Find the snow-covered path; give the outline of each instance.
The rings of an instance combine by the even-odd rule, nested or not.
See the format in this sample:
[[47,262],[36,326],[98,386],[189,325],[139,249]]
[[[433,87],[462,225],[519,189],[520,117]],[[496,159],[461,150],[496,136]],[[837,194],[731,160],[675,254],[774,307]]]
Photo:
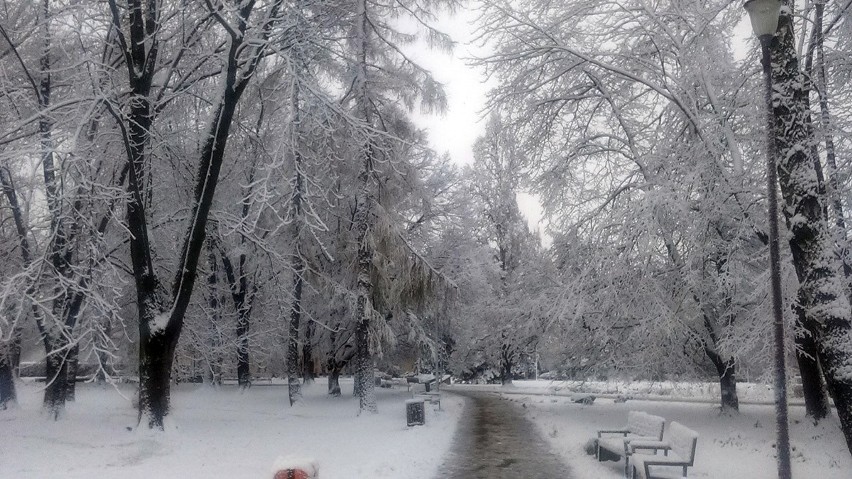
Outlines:
[[455,479],[466,479],[475,478],[490,479],[513,478],[570,479],[569,470],[550,450],[550,446],[543,440],[534,426],[525,418],[516,405],[492,393],[461,392],[467,399],[462,419],[457,431],[451,451],[436,477]]

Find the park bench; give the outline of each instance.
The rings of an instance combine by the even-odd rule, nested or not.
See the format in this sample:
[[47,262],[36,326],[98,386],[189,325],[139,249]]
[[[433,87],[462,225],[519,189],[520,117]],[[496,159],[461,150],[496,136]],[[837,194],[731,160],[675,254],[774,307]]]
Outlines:
[[423,385],[426,392],[431,392],[431,388],[433,385],[437,386],[438,382],[436,377],[431,374],[421,374],[414,376],[410,376],[406,378],[406,384],[407,382],[409,393],[412,388],[419,384]]
[[[674,476],[679,478],[687,476],[687,467],[693,466],[695,457],[698,436],[697,432],[690,429],[677,422],[671,421],[665,441],[650,441],[640,440],[630,441],[629,448],[632,459],[632,478],[650,479],[664,477],[656,475],[652,477],[650,468],[669,467],[682,467],[682,475]],[[634,454],[639,450],[651,450],[655,454]],[[663,451],[664,455],[656,455],[657,451]]]
[[429,402],[430,404],[438,406],[438,410],[441,410],[441,396],[440,392],[431,391],[429,392],[417,393],[412,396],[417,399],[422,399]]
[[605,430],[598,430],[595,450],[597,459],[601,461],[617,461],[624,457],[625,463],[624,471],[625,477],[629,471],[630,451],[628,447],[633,440],[652,441],[662,442],[665,419],[659,416],[651,415],[641,411],[628,411],[627,426],[619,429]]

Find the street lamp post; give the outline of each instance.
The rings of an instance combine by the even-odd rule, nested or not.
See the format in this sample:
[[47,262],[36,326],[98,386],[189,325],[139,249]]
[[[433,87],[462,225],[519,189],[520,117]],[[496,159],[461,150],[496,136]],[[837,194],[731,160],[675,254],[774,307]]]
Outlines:
[[772,304],[774,324],[774,339],[775,343],[774,360],[774,372],[777,437],[776,445],[778,472],[779,479],[791,479],[791,474],[785,356],[780,270],[780,261],[778,223],[778,203],[777,194],[776,143],[773,135],[774,117],[772,98],[771,56],[770,46],[776,32],[780,13],[781,3],[777,0],[747,0],[744,5],[749,15],[755,35],[759,38],[762,49],[763,74],[765,86],[767,158],[767,185]]

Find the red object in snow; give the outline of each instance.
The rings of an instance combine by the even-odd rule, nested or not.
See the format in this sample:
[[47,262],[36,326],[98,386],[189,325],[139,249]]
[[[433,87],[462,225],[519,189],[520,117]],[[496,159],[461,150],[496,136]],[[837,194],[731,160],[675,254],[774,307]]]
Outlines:
[[312,476],[308,475],[308,473],[300,469],[283,469],[276,472],[273,479],[312,479]]

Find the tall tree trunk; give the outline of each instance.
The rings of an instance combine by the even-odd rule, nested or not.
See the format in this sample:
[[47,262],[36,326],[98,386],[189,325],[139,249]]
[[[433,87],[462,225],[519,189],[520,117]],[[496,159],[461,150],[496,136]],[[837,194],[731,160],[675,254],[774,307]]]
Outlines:
[[46,358],[46,383],[43,400],[43,407],[50,417],[54,419],[59,419],[65,407],[67,387],[68,383],[67,378],[68,375],[66,358],[67,350],[53,351]]
[[22,349],[22,334],[21,327],[16,323],[12,325],[11,339],[8,351],[9,360],[12,370],[13,377],[18,378],[20,373],[19,369]]
[[[355,338],[355,345],[356,349],[355,360],[355,385],[359,401],[359,410],[374,413],[378,412],[375,395],[374,368],[371,354],[369,350],[369,320],[359,320],[356,325]],[[365,306],[360,297],[358,307],[360,318],[368,314],[361,312]]]
[[252,380],[250,366],[249,343],[248,338],[250,322],[248,316],[245,312],[238,313],[237,331],[237,368],[238,386],[242,389],[250,387]]
[[730,411],[739,411],[739,405],[736,381],[736,363],[734,359],[730,358],[727,363],[725,371],[720,373],[720,384],[721,406],[721,411],[725,412]]
[[66,361],[67,363],[67,378],[66,401],[76,401],[76,386],[79,363],[79,345],[75,344],[69,351]]
[[221,343],[219,328],[221,321],[221,303],[218,290],[218,263],[217,263],[212,239],[212,234],[208,233],[207,238],[208,262],[209,271],[207,283],[208,283],[208,305],[210,309],[209,317],[211,337],[210,345],[211,349],[208,359],[208,367],[209,383],[214,386],[221,386],[222,376],[222,363],[220,351]]
[[[50,329],[37,305],[31,305],[32,313],[39,330],[46,353],[47,381],[43,399],[43,407],[50,417],[56,418],[60,416],[65,404],[67,380],[63,357],[67,353],[68,339],[64,333],[56,330],[62,326],[58,324]],[[18,202],[14,183],[10,173],[6,168],[0,167],[0,182],[12,212],[24,267],[29,267],[32,262],[31,252],[22,210]],[[12,342],[7,361],[14,376],[13,364],[18,361],[20,350],[20,330],[14,325]],[[62,234],[57,232],[51,246],[51,258],[56,268],[61,271],[65,269],[59,247],[59,239]],[[47,181],[53,181],[52,160],[48,160],[47,155],[43,160],[43,170]],[[57,315],[62,313],[67,293],[60,293],[52,308]],[[66,310],[65,323],[76,319],[76,314],[79,310],[79,303]],[[35,296],[37,286],[35,282],[31,282],[25,294],[28,299]],[[15,397],[14,381],[5,383],[6,388],[12,388],[6,393],[7,397]],[[76,296],[82,301],[81,295],[77,291]],[[60,226],[56,224],[55,233]]]
[[[326,364],[328,375],[328,394],[334,397],[341,396],[341,390],[339,382],[339,378],[344,369],[353,358],[355,351],[349,344],[349,339],[340,338],[341,324],[339,321],[329,332],[329,349]],[[335,317],[343,312],[338,309],[334,309],[331,316]],[[358,385],[356,380],[355,386],[353,390],[357,389]]]
[[111,364],[110,356],[107,352],[112,330],[112,324],[109,318],[105,318],[98,333],[95,337],[95,344],[96,349],[95,354],[98,361],[98,369],[95,375],[95,381],[100,384],[106,382],[107,376],[113,376]]
[[[8,344],[0,343],[0,408],[5,409],[7,404],[16,401],[16,389],[14,379],[16,366],[20,356],[20,330],[16,324],[12,324],[13,332],[12,337]],[[29,265],[31,260],[26,228],[18,200],[13,180],[9,170],[0,165],[0,185],[8,202],[16,229],[16,233],[22,258],[25,267]]]
[[[799,325],[808,325],[803,327],[802,332],[795,334],[796,358],[800,376],[802,381],[803,395],[807,416],[811,417],[814,421],[818,421],[828,416],[830,409],[828,394],[823,377],[823,372],[818,359],[819,355],[816,339],[814,333],[818,329],[816,325],[809,323],[813,320],[807,316],[803,308],[799,305],[804,304],[800,290],[798,304],[794,309]],[[797,267],[797,276],[800,274]]]
[[[251,322],[252,302],[256,289],[256,285],[249,286],[249,281],[245,270],[246,256],[244,251],[245,243],[245,236],[241,236],[240,243],[241,251],[236,269],[224,249],[217,230],[214,226],[211,230],[211,237],[218,247],[223,264],[223,268],[231,293],[232,300],[237,313],[236,338],[237,372],[238,385],[242,390],[251,386],[250,353],[249,335]],[[246,220],[250,207],[249,200],[250,190],[245,193],[243,198],[242,219]]]
[[301,249],[301,231],[304,226],[303,201],[304,189],[302,171],[302,165],[300,123],[301,119],[300,110],[299,86],[297,82],[293,82],[293,90],[291,94],[292,117],[290,126],[292,155],[294,171],[293,191],[290,202],[293,210],[292,227],[292,243],[294,249],[291,264],[293,275],[293,283],[287,358],[288,366],[288,393],[291,406],[301,399],[301,392],[299,360],[301,359],[300,342],[300,331],[302,311],[302,296],[305,268],[305,263]]
[[51,417],[58,419],[63,411],[70,392],[72,401],[76,385],[72,380],[72,376],[76,380],[78,353],[78,345],[72,342],[71,333],[74,329],[85,297],[84,291],[86,284],[85,278],[80,278],[74,292],[65,294],[54,301],[54,311],[61,311],[61,322],[49,328],[41,321],[37,321],[46,352],[47,384],[45,389],[43,405]]
[[513,368],[515,357],[515,350],[507,340],[507,335],[504,331],[501,335],[502,340],[501,347],[500,363],[501,383],[503,385],[511,384],[513,379]]
[[313,383],[315,379],[315,361],[313,355],[313,345],[312,343],[315,324],[313,320],[307,319],[305,326],[305,331],[304,340],[302,346],[303,383],[308,384]]
[[[54,270],[58,274],[65,277],[71,275],[69,257],[65,252],[67,239],[67,233],[61,213],[60,198],[60,188],[58,183],[52,136],[53,130],[53,120],[46,113],[51,103],[52,90],[51,71],[51,52],[52,44],[50,26],[50,0],[43,0],[40,15],[40,25],[42,40],[42,52],[39,63],[40,75],[38,94],[39,108],[43,112],[39,120],[39,131],[42,167],[46,200],[50,214],[52,235],[48,253]],[[48,373],[43,405],[51,417],[58,418],[65,406],[68,391],[67,360],[70,350],[70,339],[73,326],[68,329],[69,302],[74,294],[57,288],[64,288],[56,284],[54,305],[52,309],[56,325],[50,325],[38,321],[40,332],[45,348]]]
[[[147,159],[153,115],[150,94],[159,51],[158,31],[159,27],[159,2],[153,1],[143,6],[142,0],[128,0],[126,16],[115,0],[108,0],[118,48],[123,54],[129,78],[130,98],[126,124],[117,112],[112,112],[126,133],[125,147],[129,174],[127,189],[129,194],[126,216],[130,239],[130,257],[133,270],[139,327],[139,422],[150,428],[163,429],[163,421],[168,412],[168,403],[171,363],[182,324],[168,324],[168,318],[165,314],[167,293],[162,286],[154,268],[145,207],[145,183]],[[126,18],[129,37],[125,33],[124,18]],[[188,269],[180,266],[179,273]],[[192,271],[191,282],[195,279]]]
[[[806,409],[806,415],[817,421],[828,416],[830,409],[827,390],[823,381],[823,374],[816,355],[817,351],[815,342],[810,334],[801,334],[797,339],[797,345],[801,345],[802,349],[797,348],[796,357],[802,383],[802,388]],[[805,353],[804,348],[811,351],[814,355]]]
[[[814,335],[818,326],[807,316],[801,305],[806,299],[801,297],[803,292],[799,290],[797,304],[793,307],[800,329],[794,337],[796,348],[796,358],[802,382],[803,394],[807,415],[817,422],[827,416],[830,411],[828,393],[823,380],[823,373],[818,358],[817,342]],[[824,197],[831,194],[831,189],[826,188],[822,165],[819,155],[819,143],[815,140],[810,113],[806,113],[807,136],[813,139],[810,143],[810,152],[817,180],[819,196]],[[822,36],[822,5],[817,5],[811,38],[805,58],[805,73],[809,80],[813,78],[813,61],[817,43]],[[799,262],[796,268],[797,279],[801,284],[804,280],[804,273]],[[810,111],[809,97],[805,95],[803,108],[808,112]],[[823,214],[828,220],[827,202],[822,202]],[[849,267],[844,260],[844,269],[848,275]],[[844,259],[842,251],[838,248],[839,258]],[[814,87],[814,81],[809,81],[808,88]],[[787,222],[788,229],[792,226]]]
[[[375,396],[374,372],[372,355],[370,349],[370,322],[373,314],[371,302],[373,287],[370,276],[373,256],[369,238],[371,209],[370,185],[373,168],[373,141],[367,138],[362,153],[362,162],[359,174],[360,190],[356,198],[356,210],[353,220],[357,232],[358,254],[355,342],[355,364],[356,382],[355,389],[358,393],[360,411],[378,412]],[[372,126],[372,107],[369,92],[367,53],[369,49],[369,26],[368,9],[366,0],[360,0],[357,7],[356,30],[357,54],[357,69],[354,88],[357,100],[357,114],[366,126]]]
[[239,309],[238,314],[236,333],[237,333],[237,370],[238,384],[241,389],[249,388],[251,384],[251,378],[249,346],[250,311]]
[[139,375],[140,379],[139,398],[139,424],[152,429],[164,430],[164,421],[169,412],[170,402],[170,374],[178,338],[177,334],[157,330],[152,331],[149,325],[155,318],[149,315],[139,321],[147,323],[145,327],[140,327],[139,356]]
[[291,406],[301,399],[301,386],[299,378],[300,369],[299,366],[300,352],[299,347],[299,339],[300,323],[302,311],[301,303],[302,299],[303,277],[305,271],[304,262],[301,257],[298,246],[293,255],[292,265],[293,269],[293,298],[291,306],[288,343],[287,360],[288,382],[288,395]]
[[847,445],[852,453],[852,376],[847,365],[852,359],[852,313],[840,275],[840,265],[833,253],[833,235],[825,219],[812,159],[808,156],[811,138],[807,135],[806,91],[802,88],[803,83],[795,48],[791,9],[785,9],[782,13],[776,38],[773,43],[771,60],[774,89],[775,136],[778,154],[778,177],[785,203],[783,210],[792,233],[791,246],[794,264],[801,273],[799,298],[807,319],[804,328],[812,327],[817,344],[818,358],[823,369],[829,392],[834,400]]
[[719,377],[720,385],[720,406],[723,413],[734,411],[739,411],[739,405],[736,381],[736,360],[732,357],[725,360],[714,350],[705,345],[705,351],[713,364]]
[[[720,385],[720,408],[723,413],[730,413],[734,411],[739,412],[739,404],[736,383],[736,358],[730,356],[726,361],[719,350],[720,339],[717,330],[717,326],[720,322],[714,308],[705,307],[698,295],[693,295],[694,300],[702,309],[704,328],[709,340],[701,339],[705,353],[713,364],[719,377]],[[720,276],[727,274],[727,260],[716,259],[716,271]],[[734,324],[735,316],[729,319],[729,324]],[[730,307],[730,303],[725,306]]]
[[11,405],[15,404],[17,400],[11,356],[8,352],[8,346],[0,345],[0,410],[5,410]]
[[370,270],[372,262],[372,252],[369,245],[368,228],[367,221],[368,199],[364,190],[363,202],[359,202],[359,211],[356,215],[356,225],[359,230],[358,237],[359,250],[358,255],[358,265],[355,340],[355,381],[354,392],[359,398],[359,410],[374,413],[378,412],[375,396],[374,371],[372,355],[370,349],[370,325],[372,314],[370,299],[372,292],[372,285],[370,277]]
[[335,397],[339,397],[341,394],[341,389],[339,381],[340,374],[342,369],[338,364],[334,363],[328,367],[328,395]]

